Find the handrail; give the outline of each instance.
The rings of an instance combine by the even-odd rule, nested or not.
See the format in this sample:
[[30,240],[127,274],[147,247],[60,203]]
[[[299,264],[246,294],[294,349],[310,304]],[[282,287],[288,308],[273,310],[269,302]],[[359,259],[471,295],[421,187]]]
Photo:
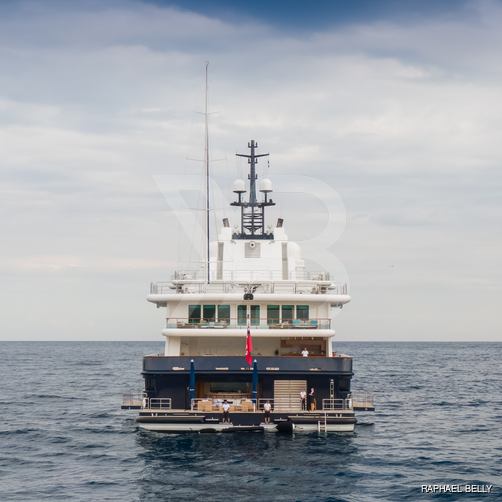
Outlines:
[[364,391],[353,391],[348,397],[352,402],[352,406],[356,408],[374,408],[374,397],[371,393]]
[[[206,293],[242,293],[244,285],[254,281],[251,279],[244,279],[240,281],[229,280],[215,281],[208,284],[202,280],[189,278],[191,279],[176,279],[171,282],[152,282],[150,285],[150,294],[180,294],[193,293],[197,294]],[[314,279],[310,280],[300,279],[292,281],[280,281],[282,280],[269,281],[262,279],[256,281],[256,288],[255,293],[260,294],[328,294],[326,293],[344,295],[348,294],[348,287],[346,283],[342,284],[336,284],[332,283],[328,280]]]
[[172,409],[172,398],[153,398],[143,397],[143,404],[142,409],[160,409],[164,410],[168,409]]
[[[174,318],[168,317],[166,320],[166,328],[173,329],[224,329],[228,328],[241,329],[247,329],[247,320],[241,320],[237,318],[228,318],[216,321],[214,320],[182,318]],[[251,324],[251,329],[331,329],[331,318],[295,319],[279,322],[279,320],[271,322],[266,319],[260,319],[260,324]]]
[[130,391],[132,392],[122,393],[122,407],[133,408],[137,408],[142,407],[143,400],[146,395],[144,391]]
[[[268,280],[282,280],[282,270],[258,269],[252,269],[248,270],[223,270],[223,280],[228,281]],[[186,281],[195,280],[207,280],[207,274],[205,266],[195,269],[175,270],[172,275],[172,280],[182,280]],[[329,272],[323,271],[307,271],[302,267],[296,267],[295,272],[299,280],[326,281],[330,281],[330,276]],[[220,261],[224,266],[225,263],[234,264],[234,261]]]
[[332,398],[322,398],[322,410],[329,410],[348,409],[352,409],[352,403],[350,398],[346,399]]

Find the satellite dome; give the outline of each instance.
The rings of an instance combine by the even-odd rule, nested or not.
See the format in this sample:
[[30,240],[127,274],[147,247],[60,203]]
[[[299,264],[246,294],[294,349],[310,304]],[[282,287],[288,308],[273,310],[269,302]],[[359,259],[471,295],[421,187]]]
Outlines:
[[244,180],[240,179],[238,179],[234,181],[233,188],[233,192],[236,193],[242,193],[246,192],[245,184]]
[[272,183],[270,179],[266,178],[265,178],[261,180],[260,181],[259,186],[259,190],[262,192],[272,192]]

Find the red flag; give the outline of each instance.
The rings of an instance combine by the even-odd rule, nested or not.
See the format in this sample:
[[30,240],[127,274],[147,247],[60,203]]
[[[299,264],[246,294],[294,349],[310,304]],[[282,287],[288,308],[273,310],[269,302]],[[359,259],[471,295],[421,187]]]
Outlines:
[[252,364],[252,341],[250,329],[250,327],[248,324],[247,331],[246,343],[245,358],[247,363],[250,367]]

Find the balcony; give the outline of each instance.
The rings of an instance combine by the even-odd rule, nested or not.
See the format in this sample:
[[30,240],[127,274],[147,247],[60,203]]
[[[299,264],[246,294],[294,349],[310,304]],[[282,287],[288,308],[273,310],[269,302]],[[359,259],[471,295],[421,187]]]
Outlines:
[[[181,318],[166,318],[166,329],[238,329],[247,330],[247,325],[246,321],[231,318],[217,321],[213,320]],[[295,319],[279,322],[279,320],[270,320],[262,319],[256,324],[251,324],[251,330],[262,329],[272,329],[276,330],[285,329],[307,329],[311,330],[322,329],[331,329],[331,319],[327,318],[317,318],[315,319]]]

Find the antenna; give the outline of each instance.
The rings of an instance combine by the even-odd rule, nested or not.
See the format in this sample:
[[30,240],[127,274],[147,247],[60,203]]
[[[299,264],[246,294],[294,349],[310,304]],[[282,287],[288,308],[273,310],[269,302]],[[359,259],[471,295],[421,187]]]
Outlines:
[[236,156],[247,158],[250,169],[248,176],[249,182],[249,201],[242,200],[243,195],[246,191],[243,180],[236,180],[233,191],[237,194],[238,200],[230,204],[233,206],[239,206],[241,209],[241,227],[240,232],[232,234],[234,239],[244,239],[248,238],[257,239],[273,239],[273,233],[265,231],[265,207],[275,205],[272,199],[269,199],[269,195],[272,191],[272,183],[268,178],[262,179],[258,189],[263,195],[263,200],[258,201],[257,192],[256,181],[258,177],[256,173],[256,166],[259,157],[268,157],[269,153],[263,154],[257,154],[256,151],[258,145],[256,141],[250,140],[247,145],[250,150],[250,154],[241,154],[237,153]]
[[210,201],[209,178],[209,139],[208,116],[208,70],[209,62],[207,61],[205,65],[205,107],[204,111],[205,125],[205,145],[204,158],[206,174],[206,247],[206,257],[207,279],[208,285],[210,282]]

